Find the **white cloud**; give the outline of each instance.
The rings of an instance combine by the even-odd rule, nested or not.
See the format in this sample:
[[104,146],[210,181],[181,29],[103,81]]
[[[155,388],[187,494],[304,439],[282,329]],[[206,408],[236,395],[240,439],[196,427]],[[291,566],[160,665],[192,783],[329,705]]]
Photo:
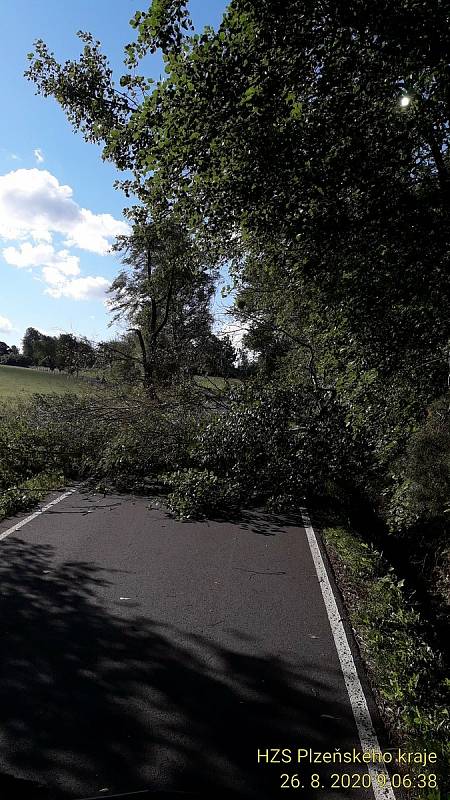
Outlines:
[[54,254],[54,258],[52,264],[61,272],[65,275],[75,276],[80,274],[79,259],[76,255],[70,254],[68,250],[60,250]]
[[56,177],[46,170],[33,169],[18,169],[0,177],[0,237],[7,240],[22,239],[31,239],[36,242],[51,244],[54,232],[64,236],[66,246],[73,246],[103,255],[107,253],[115,237],[129,232],[129,227],[125,222],[115,219],[111,214],[96,214],[89,210],[81,208],[72,198],[73,192],[70,186],[60,184]]
[[45,266],[42,270],[42,276],[45,282],[50,285],[55,286],[63,285],[66,283],[66,279],[64,275],[55,267],[51,266]]
[[116,236],[128,233],[129,229],[127,224],[117,220],[109,214],[95,214],[90,210],[81,208],[79,211],[79,219],[67,233],[66,244],[103,255],[107,253]]
[[235,321],[230,323],[223,324],[216,334],[220,337],[229,336],[233,346],[236,350],[240,350],[244,348],[243,339],[248,330],[249,326],[248,323]]
[[52,245],[48,244],[41,244],[33,245],[27,242],[20,245],[20,248],[14,247],[5,248],[2,253],[5,260],[8,264],[21,268],[42,266],[55,268],[65,275],[80,275],[79,258],[65,249],[56,251]]
[[[95,298],[105,299],[105,294],[111,282],[101,276],[80,276],[80,258],[69,251],[68,247],[75,247],[103,255],[109,251],[112,243],[117,235],[129,233],[129,227],[125,222],[115,219],[111,214],[95,214],[91,210],[82,208],[73,200],[71,187],[62,184],[48,171],[35,168],[16,170],[0,177],[0,239],[16,241],[15,245],[3,248],[2,255],[7,263],[18,268],[42,268],[42,279],[48,287],[45,292],[55,298],[65,297],[76,300],[83,300]],[[57,250],[52,243],[54,234],[62,234],[65,247]],[[44,157],[38,148],[35,152],[37,160]]]
[[12,152],[11,157],[10,155],[11,159],[15,161],[19,161],[21,160],[19,156],[17,154],[13,153]]
[[9,333],[13,331],[13,326],[10,320],[6,317],[0,315],[0,332],[5,333]]
[[33,152],[37,163],[40,164],[44,162],[44,155],[41,149],[40,148],[36,148]]
[[5,260],[8,264],[21,268],[26,267],[40,266],[53,258],[54,252],[53,245],[41,244],[34,246],[29,243],[23,243],[20,248],[11,247],[5,248],[2,253]]
[[66,297],[75,300],[103,299],[110,285],[108,280],[100,276],[88,276],[69,280],[63,276],[55,268],[49,267],[44,267],[43,272],[44,279],[52,287],[45,290],[45,293],[55,298]]

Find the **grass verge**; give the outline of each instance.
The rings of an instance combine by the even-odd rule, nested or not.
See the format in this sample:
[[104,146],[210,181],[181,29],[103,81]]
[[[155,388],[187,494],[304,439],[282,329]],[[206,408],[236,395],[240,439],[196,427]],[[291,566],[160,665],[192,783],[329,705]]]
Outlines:
[[12,516],[20,511],[25,511],[33,509],[49,492],[61,488],[64,484],[64,475],[60,472],[43,472],[15,486],[9,487],[0,494],[0,520]]
[[410,752],[428,751],[437,753],[437,765],[426,770],[414,764],[408,773],[436,773],[438,790],[432,788],[411,790],[408,796],[428,800],[447,799],[449,786],[450,733],[448,704],[450,681],[446,676],[443,656],[428,644],[427,625],[415,607],[414,600],[380,552],[349,527],[334,524],[322,526],[322,535],[342,593],[378,705],[394,745]]

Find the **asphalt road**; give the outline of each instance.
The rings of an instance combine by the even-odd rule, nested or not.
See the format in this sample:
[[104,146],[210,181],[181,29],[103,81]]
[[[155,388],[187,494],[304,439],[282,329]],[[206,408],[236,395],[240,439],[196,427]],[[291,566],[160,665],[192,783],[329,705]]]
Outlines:
[[[362,800],[373,795],[360,789],[330,789],[330,773],[355,769],[295,764],[296,748],[311,748],[315,751],[359,748],[358,736],[305,531],[292,520],[249,511],[238,521],[176,522],[142,498],[76,493],[0,542],[0,796],[6,800],[18,797],[78,798],[151,788],[157,798],[174,791],[173,797],[277,798],[284,795],[281,774],[300,774],[305,789],[288,791],[286,796]],[[257,763],[258,750],[289,748],[293,753],[293,763]],[[320,773],[320,788],[310,789],[310,772]],[[0,523],[0,533],[13,523]]]

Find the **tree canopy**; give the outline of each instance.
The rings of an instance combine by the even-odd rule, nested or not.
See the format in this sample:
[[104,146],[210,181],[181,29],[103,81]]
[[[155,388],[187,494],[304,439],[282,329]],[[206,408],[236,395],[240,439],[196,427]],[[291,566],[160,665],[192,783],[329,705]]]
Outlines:
[[[165,459],[172,508],[184,514],[265,503],[270,510],[298,510],[304,499],[330,499],[351,515],[361,495],[384,520],[373,528],[389,554],[396,550],[386,531],[397,533],[397,560],[411,587],[427,585],[431,597],[448,595],[449,450],[450,288],[450,44],[449,5],[436,0],[231,0],[218,28],[194,32],[184,0],[153,0],[147,10],[136,12],[130,23],[135,38],[125,49],[123,75],[114,76],[100,44],[90,33],[79,33],[84,48],[79,59],[60,62],[42,40],[36,42],[26,74],[41,95],[55,97],[73,126],[124,174],[117,187],[140,204],[130,211],[134,226],[131,237],[118,243],[126,268],[113,283],[114,306],[130,328],[124,346],[144,369],[149,386],[177,353],[181,364],[198,364],[197,339],[202,341],[202,369],[231,362],[232,347],[212,334],[207,305],[213,272],[227,262],[235,298],[233,310],[257,359],[243,364],[247,380],[226,395],[225,413],[215,413],[214,404],[196,403],[194,428],[185,427],[188,415],[173,412],[170,425],[179,435],[167,434],[167,419],[147,413],[150,435],[136,425],[129,439],[119,439],[101,460],[115,475],[126,469],[141,478],[159,475]],[[396,717],[397,734],[415,730],[428,748],[433,737],[447,748],[445,704],[427,705],[439,683],[420,674],[408,645],[404,686],[389,677],[386,709]],[[145,76],[146,57],[162,50],[166,75],[157,83]],[[380,593],[401,598],[403,581],[393,582],[391,571],[379,580]],[[366,595],[367,562],[345,546]],[[378,631],[369,643],[383,658],[392,642],[391,629],[384,642]],[[416,700],[421,691],[426,699],[425,714]],[[403,638],[406,622],[403,612],[398,616]],[[365,513],[363,536],[371,538]]]
[[[193,34],[185,2],[154,0],[147,11],[137,13],[130,22],[136,38],[125,49],[125,73],[115,79],[99,43],[90,34],[80,33],[84,48],[79,60],[59,63],[43,41],[37,41],[27,74],[41,94],[55,96],[76,129],[103,146],[103,157],[132,174],[118,184],[153,214],[174,218],[199,243],[206,244],[216,265],[227,259],[237,287],[237,312],[249,328],[248,341],[259,342],[262,360],[280,380],[307,382],[324,397],[335,393],[347,409],[350,428],[368,427],[369,437],[379,442],[395,438],[400,419],[405,436],[428,402],[445,389],[448,373],[449,314],[450,170],[448,140],[450,127],[449,32],[446,6],[429,0],[325,2],[314,0],[231,0],[219,28]],[[145,56],[160,48],[166,63],[166,78],[155,84],[139,72]]]

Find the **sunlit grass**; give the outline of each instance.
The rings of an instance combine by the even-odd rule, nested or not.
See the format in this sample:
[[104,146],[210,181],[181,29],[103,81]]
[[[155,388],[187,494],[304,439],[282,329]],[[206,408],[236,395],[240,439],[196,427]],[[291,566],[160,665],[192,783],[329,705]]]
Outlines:
[[80,394],[86,390],[88,384],[64,374],[46,372],[20,367],[15,367],[0,365],[0,400],[19,400],[26,399],[36,393],[42,394],[53,393],[62,394],[68,392]]

